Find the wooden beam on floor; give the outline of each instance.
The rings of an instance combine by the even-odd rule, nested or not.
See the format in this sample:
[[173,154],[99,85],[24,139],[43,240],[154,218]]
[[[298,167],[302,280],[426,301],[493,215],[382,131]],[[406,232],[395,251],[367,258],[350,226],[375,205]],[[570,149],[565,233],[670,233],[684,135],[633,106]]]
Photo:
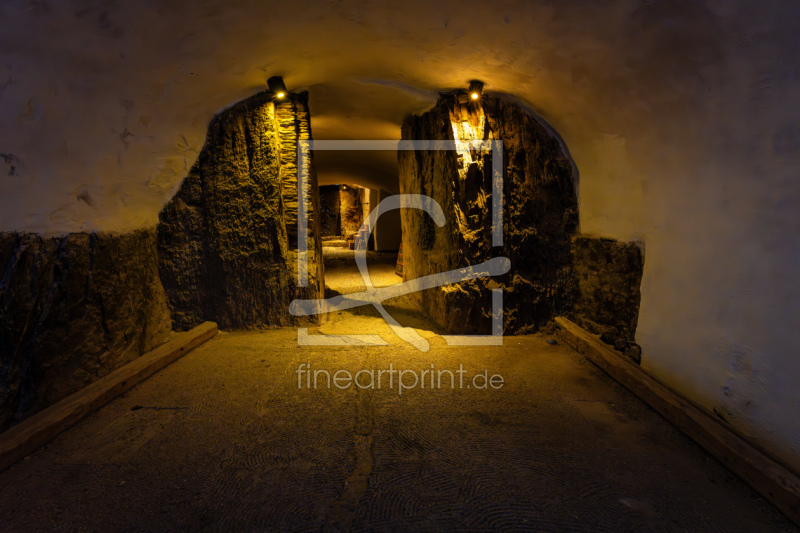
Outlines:
[[0,472],[28,455],[75,423],[121,394],[149,377],[211,338],[217,333],[217,323],[206,322],[189,331],[177,334],[171,340],[94,382],[86,387],[25,420],[0,435]]
[[723,421],[674,391],[648,374],[637,365],[625,358],[594,336],[567,319],[558,316],[559,336],[563,341],[574,348],[614,379],[639,397],[670,422],[681,430],[773,504],[795,523],[800,525],[800,476],[744,439]]

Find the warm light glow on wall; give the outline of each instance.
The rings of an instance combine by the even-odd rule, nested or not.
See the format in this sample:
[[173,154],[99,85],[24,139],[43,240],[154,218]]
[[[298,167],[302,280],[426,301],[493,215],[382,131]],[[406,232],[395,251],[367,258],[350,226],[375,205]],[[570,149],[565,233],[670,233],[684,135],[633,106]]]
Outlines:
[[474,124],[467,120],[462,120],[455,115],[451,115],[451,123],[454,139],[456,143],[456,151],[460,159],[459,174],[462,179],[466,178],[467,169],[471,163],[480,161],[479,151],[473,151],[471,145],[472,141],[484,141],[485,119],[485,115],[481,112],[478,117],[478,121]]

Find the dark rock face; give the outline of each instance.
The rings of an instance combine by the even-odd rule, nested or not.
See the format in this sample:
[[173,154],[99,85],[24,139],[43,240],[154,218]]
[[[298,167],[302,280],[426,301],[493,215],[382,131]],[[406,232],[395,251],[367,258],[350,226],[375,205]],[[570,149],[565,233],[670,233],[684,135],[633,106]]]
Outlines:
[[341,232],[340,207],[340,195],[339,186],[335,185],[319,186],[320,202],[321,236],[340,236]]
[[340,190],[340,206],[341,228],[341,235],[346,238],[358,232],[364,220],[364,209],[362,206],[361,189],[348,186],[342,186]]
[[67,396],[155,347],[166,339],[172,327],[164,291],[158,277],[155,232],[149,229],[123,235],[78,233],[56,238],[20,233],[0,233],[0,430]]
[[[204,147],[178,192],[161,211],[157,228],[159,269],[176,329],[186,330],[206,320],[216,321],[221,328],[289,324],[294,322],[288,311],[289,302],[296,298],[318,298],[322,293],[323,268],[321,257],[319,196],[312,156],[297,162],[297,142],[311,137],[306,93],[291,95],[279,102],[273,102],[271,93],[260,93],[222,112],[212,120]],[[297,193],[298,165],[304,165],[307,177],[309,234],[308,245],[308,287],[297,288],[297,228],[298,206]]]
[[568,315],[571,320],[592,333],[600,335],[602,340],[629,354],[632,359],[641,359],[641,349],[630,345],[635,339],[641,296],[640,290],[644,259],[640,248],[635,242],[622,242],[611,239],[581,236],[575,239],[572,252],[573,271],[577,294],[574,306]]
[[447,223],[437,228],[428,215],[416,210],[402,210],[403,248],[407,279],[476,264],[497,256],[509,257],[512,271],[498,278],[474,280],[423,292],[417,296],[423,308],[447,331],[459,333],[489,333],[491,321],[491,288],[504,288],[504,329],[506,333],[535,330],[570,307],[573,297],[571,274],[571,241],[578,228],[577,200],[571,162],[556,139],[533,117],[514,104],[491,96],[484,96],[479,103],[459,103],[459,94],[444,94],[432,110],[420,116],[409,117],[402,127],[402,139],[463,140],[503,140],[503,162],[504,226],[502,247],[491,248],[492,162],[490,152],[465,149],[455,151],[399,151],[400,192],[424,194],[433,197],[445,211]]

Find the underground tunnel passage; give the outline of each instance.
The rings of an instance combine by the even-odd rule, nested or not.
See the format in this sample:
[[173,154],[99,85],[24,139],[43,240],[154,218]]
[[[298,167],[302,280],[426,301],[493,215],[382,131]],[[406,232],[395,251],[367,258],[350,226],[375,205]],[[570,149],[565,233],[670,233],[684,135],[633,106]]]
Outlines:
[[[445,223],[436,228],[430,214],[413,208],[381,212],[370,228],[369,214],[390,196],[386,190],[344,185],[317,187],[314,149],[298,152],[298,143],[311,138],[311,119],[305,94],[276,98],[274,93],[259,94],[230,108],[213,121],[203,151],[175,197],[162,210],[157,228],[159,271],[176,329],[185,330],[211,319],[224,329],[296,323],[288,311],[291,299],[325,294],[325,248],[329,261],[353,267],[356,249],[367,250],[386,267],[396,259],[380,251],[396,251],[403,242],[403,278],[408,280],[477,265],[495,256],[509,259],[511,267],[502,277],[474,279],[412,293],[414,303],[445,333],[491,333],[493,289],[503,294],[501,333],[535,332],[564,314],[621,349],[639,353],[634,337],[638,314],[642,259],[640,245],[579,235],[575,168],[559,139],[548,132],[548,127],[514,103],[488,94],[454,91],[442,94],[433,110],[410,118],[403,124],[403,141],[441,141],[452,145],[442,150],[398,149],[397,177],[387,188],[432,198],[444,213]],[[304,240],[309,289],[298,288],[299,240]],[[299,202],[306,202],[308,234],[303,239],[298,219]],[[305,201],[298,194],[298,172],[303,166],[308,179]],[[469,142],[499,140],[492,150],[470,148]],[[494,246],[494,224],[499,225],[501,244]],[[323,245],[334,233],[343,239],[327,241],[346,249]],[[382,269],[384,284],[396,281]],[[340,275],[359,275],[353,268]],[[361,144],[354,142],[351,150],[358,152]],[[502,197],[496,206],[492,195]],[[496,169],[491,157],[499,158]]]
[[[530,3],[384,6],[346,2],[308,8],[309,19],[287,6],[246,2],[236,6],[99,6],[3,6],[4,20],[17,20],[0,39],[0,170],[7,176],[0,189],[0,524],[3,530],[646,531],[795,531],[800,518],[796,374],[796,245],[779,236],[796,225],[797,133],[793,123],[795,49],[777,46],[796,34],[791,6],[755,13],[742,2],[667,5],[621,1],[606,5]],[[11,43],[23,30],[39,36],[39,46]],[[58,50],[45,44],[48,34],[70,36]]]

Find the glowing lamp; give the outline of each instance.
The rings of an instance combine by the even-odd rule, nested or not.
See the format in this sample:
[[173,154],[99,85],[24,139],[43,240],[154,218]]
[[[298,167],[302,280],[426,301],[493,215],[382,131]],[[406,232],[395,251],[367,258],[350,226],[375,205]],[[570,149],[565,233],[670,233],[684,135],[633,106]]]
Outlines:
[[470,96],[472,100],[478,100],[480,97],[483,89],[484,83],[479,80],[471,80],[470,83],[469,90]]
[[287,92],[287,90],[283,80],[281,76],[274,76],[266,80],[270,91],[275,94],[276,98],[284,98]]

